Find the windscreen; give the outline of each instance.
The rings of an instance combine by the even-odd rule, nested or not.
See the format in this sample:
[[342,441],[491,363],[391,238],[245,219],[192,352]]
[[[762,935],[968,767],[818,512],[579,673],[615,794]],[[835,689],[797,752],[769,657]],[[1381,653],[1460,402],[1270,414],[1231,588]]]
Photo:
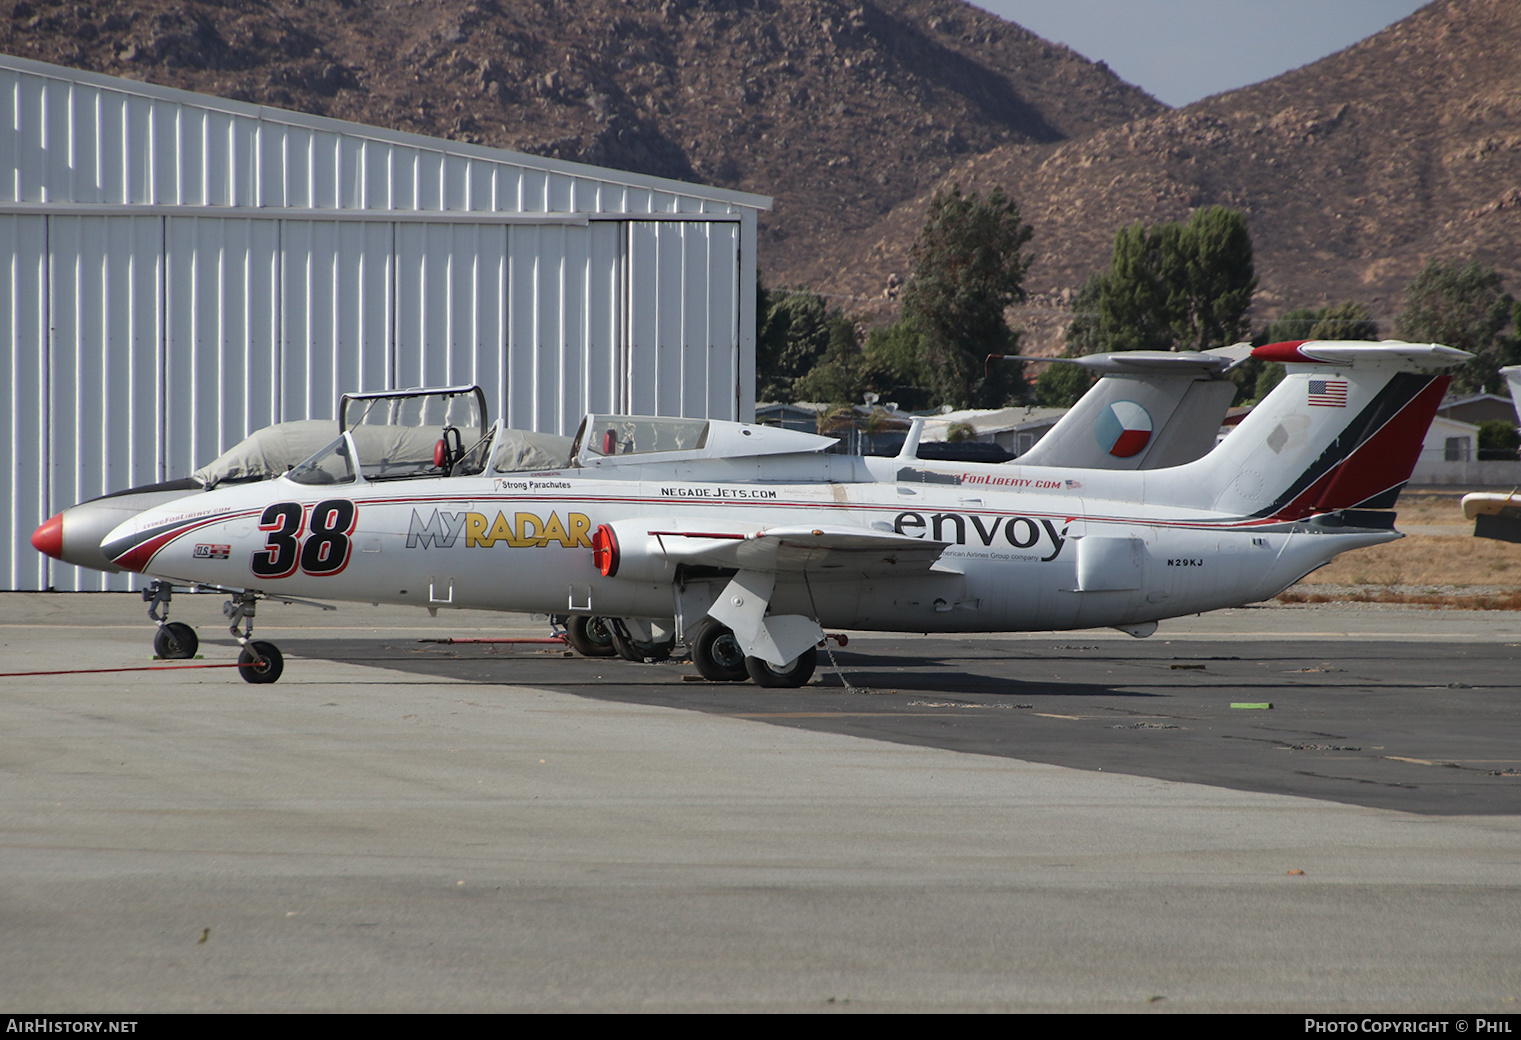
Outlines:
[[471,453],[487,433],[484,396],[477,386],[431,390],[401,391],[345,395],[340,404],[340,427],[352,436],[358,456],[358,466],[367,480],[381,480],[441,475],[451,470],[455,462]]
[[604,456],[618,456],[649,453],[699,450],[706,445],[708,421],[666,417],[592,415],[586,434],[588,453]]
[[477,387],[459,389],[426,391],[409,391],[346,395],[341,402],[340,429],[347,430],[363,425],[378,426],[443,427],[452,426],[462,431],[473,430],[472,443],[479,438],[485,427],[484,395]]

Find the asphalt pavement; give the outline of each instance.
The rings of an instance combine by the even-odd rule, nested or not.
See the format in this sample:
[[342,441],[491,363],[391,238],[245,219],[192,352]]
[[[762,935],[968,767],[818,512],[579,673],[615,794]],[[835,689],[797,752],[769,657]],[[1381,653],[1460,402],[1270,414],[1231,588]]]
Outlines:
[[[0,1000],[8,1011],[968,1010],[1514,1012],[1517,997],[1521,861],[1515,662],[1521,614],[1272,607],[1171,622],[1145,642],[1108,631],[959,639],[857,635],[811,686],[792,692],[688,681],[690,666],[578,660],[543,644],[420,643],[420,639],[540,636],[545,626],[517,618],[368,608],[261,607],[258,634],[286,652],[286,674],[276,685],[247,685],[229,668],[151,669],[150,626],[135,595],[0,595],[0,937]],[[213,597],[177,597],[174,615],[200,629],[203,664],[229,664],[236,654]]]

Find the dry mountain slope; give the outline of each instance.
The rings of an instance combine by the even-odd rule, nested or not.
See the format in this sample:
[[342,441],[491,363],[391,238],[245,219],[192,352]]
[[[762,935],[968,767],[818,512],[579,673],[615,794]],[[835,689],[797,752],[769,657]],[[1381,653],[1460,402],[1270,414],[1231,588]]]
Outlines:
[[407,130],[754,191],[776,197],[776,210],[764,219],[761,264],[773,281],[792,281],[823,247],[849,252],[861,233],[898,203],[924,193],[958,162],[1008,144],[1063,141],[1165,110],[1162,105],[1098,65],[958,0],[586,0],[577,3],[482,0],[97,0],[89,4],[44,0],[18,0],[0,45],[8,53],[219,95]]
[[[1515,0],[1441,0],[1351,48],[1263,83],[1055,145],[1014,142],[962,163],[945,178],[983,191],[1000,185],[1020,202],[1035,231],[1030,285],[1040,296],[1023,318],[1039,334],[1026,346],[1059,347],[1059,314],[1052,308],[1106,262],[1115,229],[1129,222],[1184,219],[1193,207],[1221,203],[1247,212],[1261,279],[1256,312],[1260,319],[1288,308],[1350,298],[1366,302],[1391,333],[1402,289],[1429,258],[1478,259],[1499,269],[1513,293],[1521,290],[1521,12]],[[874,292],[885,271],[902,271],[926,202],[924,197],[900,205],[859,243],[822,259],[807,274],[813,282],[841,292]]]

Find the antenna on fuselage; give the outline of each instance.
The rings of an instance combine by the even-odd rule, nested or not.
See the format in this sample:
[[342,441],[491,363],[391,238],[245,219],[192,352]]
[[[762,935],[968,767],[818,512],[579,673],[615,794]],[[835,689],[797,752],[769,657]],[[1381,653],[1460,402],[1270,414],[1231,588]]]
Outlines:
[[921,415],[912,418],[910,427],[898,456],[898,460],[913,460],[917,458],[917,452],[925,420]]

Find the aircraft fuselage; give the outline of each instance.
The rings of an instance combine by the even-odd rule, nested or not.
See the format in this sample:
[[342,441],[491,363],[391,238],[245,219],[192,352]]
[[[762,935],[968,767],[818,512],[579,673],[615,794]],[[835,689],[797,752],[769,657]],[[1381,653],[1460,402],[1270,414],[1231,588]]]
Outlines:
[[593,561],[592,533],[601,525],[623,520],[692,531],[707,525],[848,525],[949,544],[932,567],[903,575],[852,573],[848,560],[822,571],[778,576],[771,612],[808,615],[828,627],[929,632],[1048,630],[1134,624],[1269,598],[1341,551],[1397,538],[1392,530],[1246,519],[1199,511],[1091,499],[1045,475],[1025,480],[1000,467],[1000,480],[1059,485],[1003,490],[967,473],[958,486],[899,483],[734,483],[681,479],[622,480],[567,471],[508,477],[461,477],[316,486],[281,480],[215,491],[145,513],[115,535],[134,527],[141,544],[118,564],[177,581],[257,589],[277,595],[517,612],[578,613],[659,619],[683,614],[678,599],[719,595],[732,573],[700,567],[604,576]]

